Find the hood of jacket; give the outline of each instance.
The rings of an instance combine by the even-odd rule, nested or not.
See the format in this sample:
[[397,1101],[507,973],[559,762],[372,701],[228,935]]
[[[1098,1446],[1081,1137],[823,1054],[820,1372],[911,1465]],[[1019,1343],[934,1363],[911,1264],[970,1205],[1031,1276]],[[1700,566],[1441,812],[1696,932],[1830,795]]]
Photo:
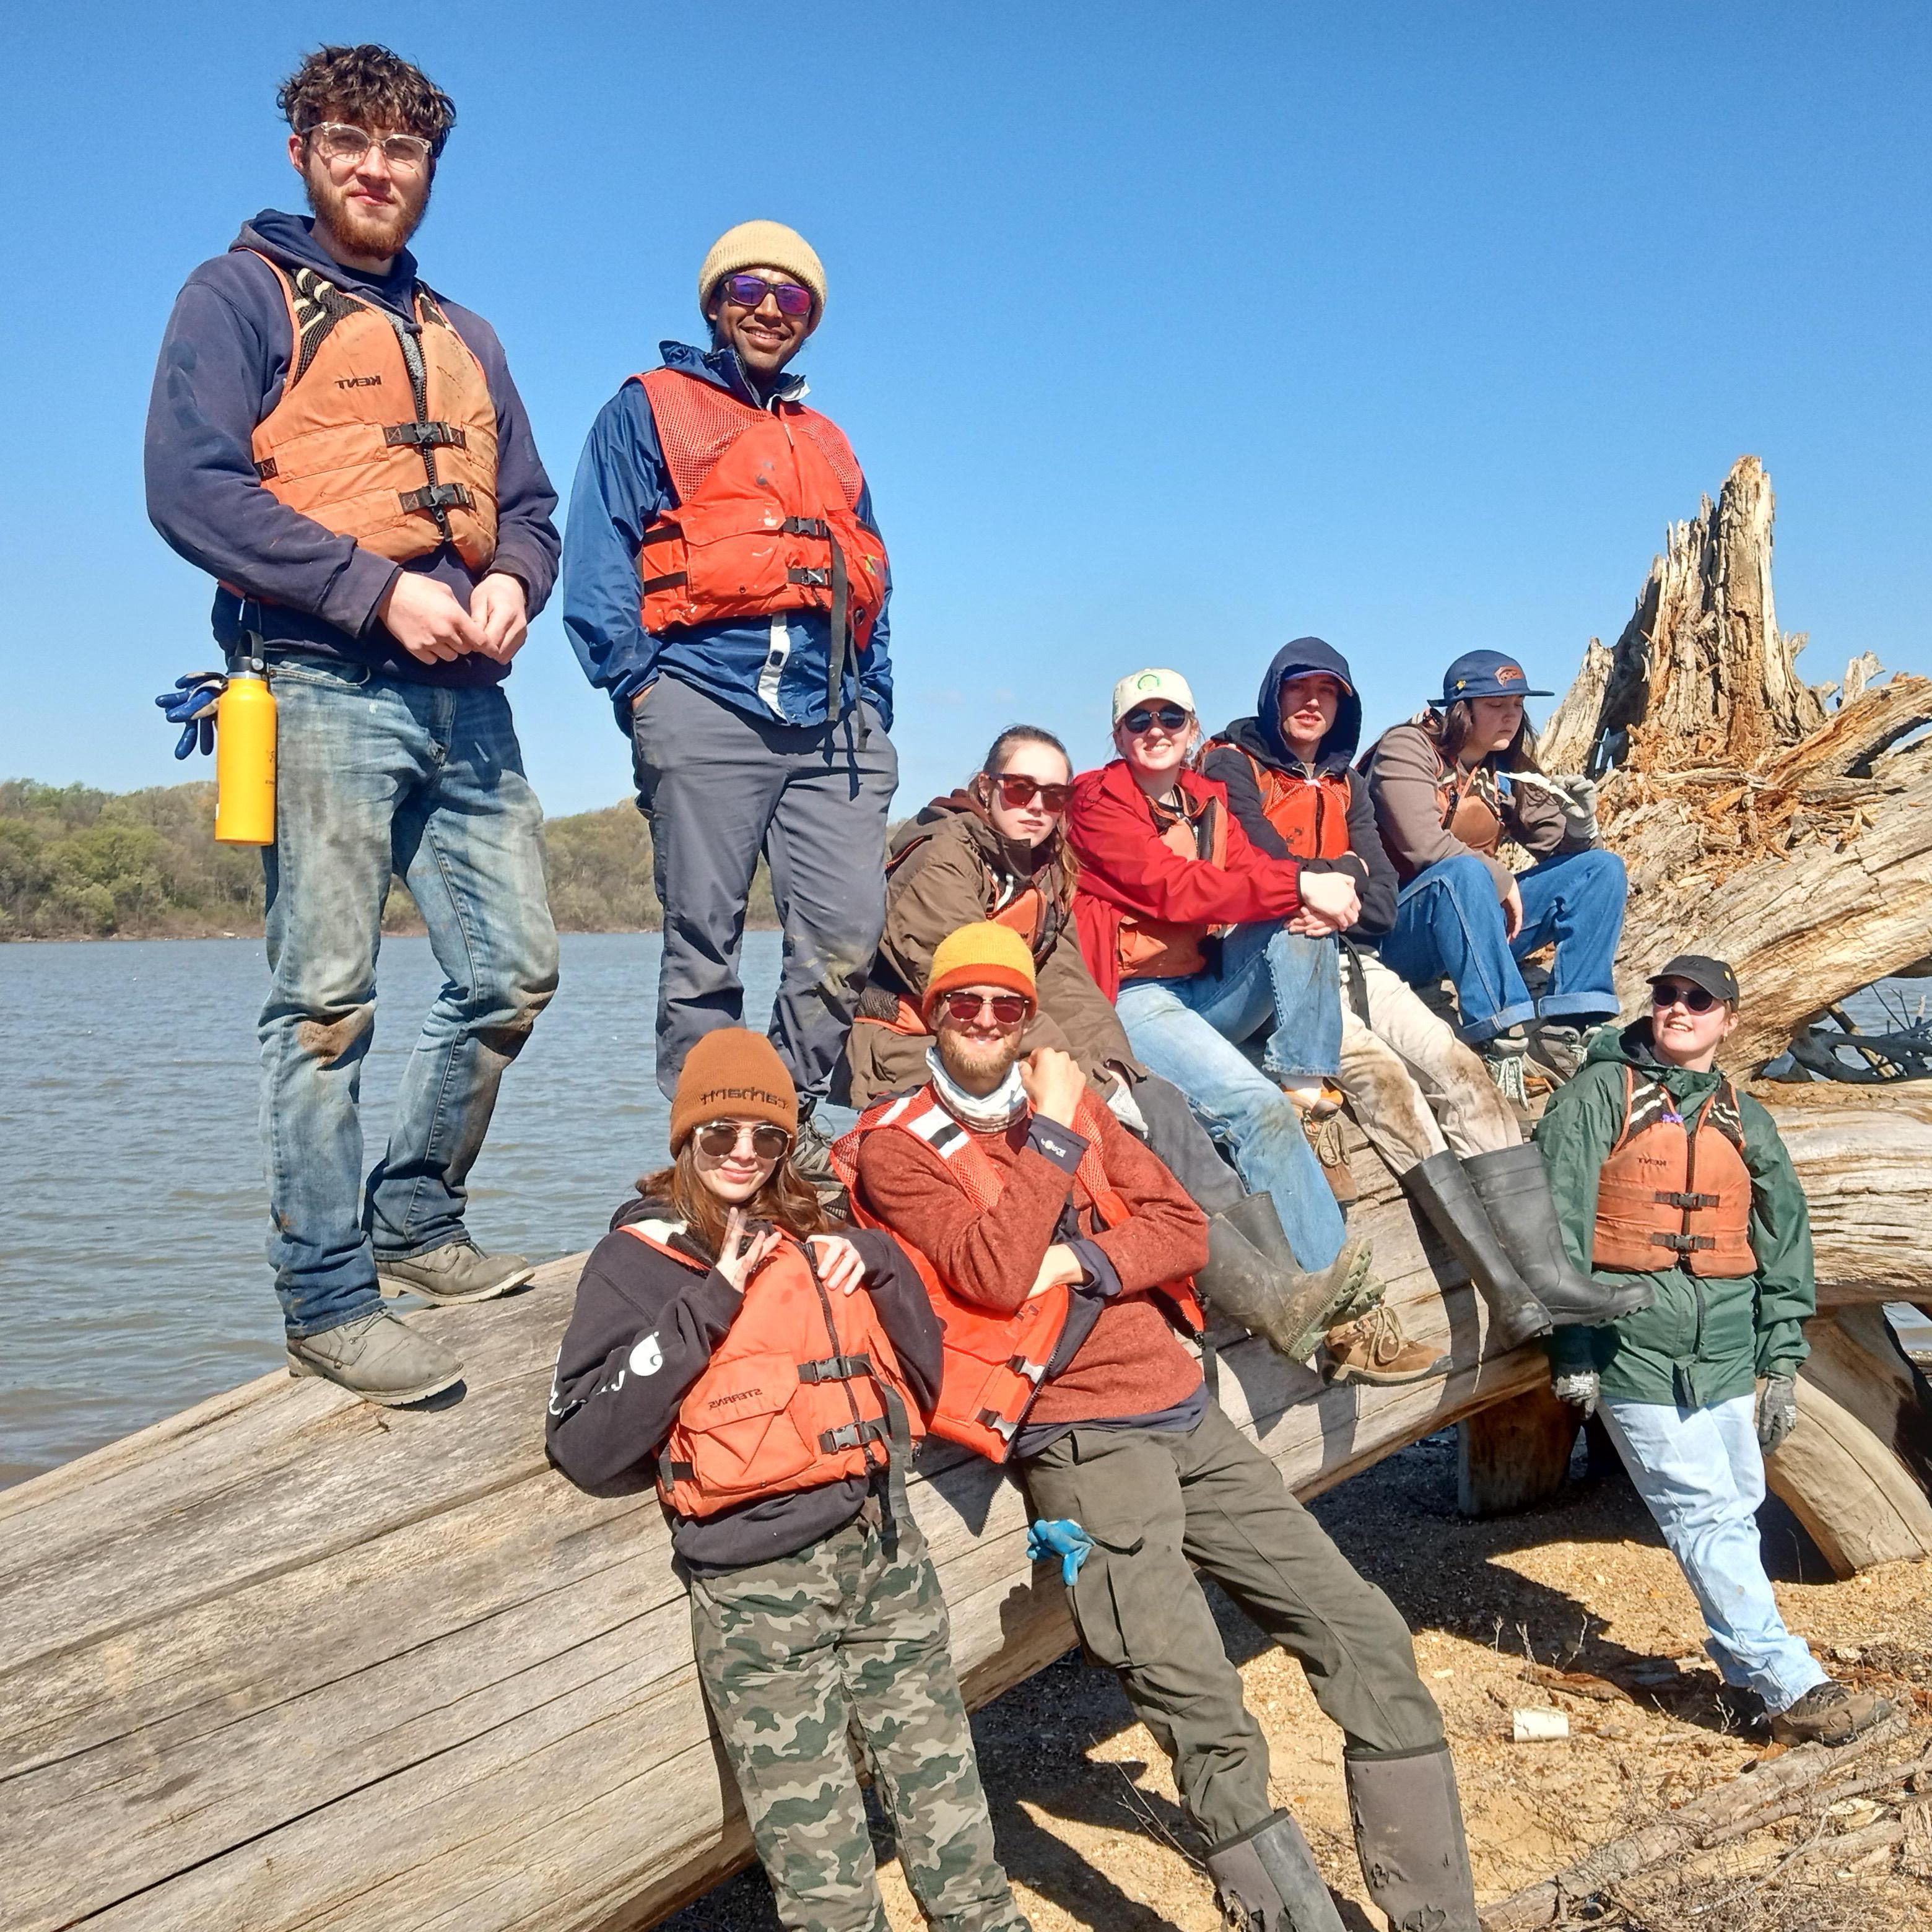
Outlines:
[[706,350],[672,339],[659,343],[662,365],[707,382],[754,408],[766,408],[772,400],[800,404],[809,388],[802,374],[790,370],[782,372],[770,398],[762,398],[751,384],[734,350],[722,346]]
[[[1233,721],[1221,736],[1268,765],[1314,776],[1346,771],[1358,749],[1362,728],[1362,706],[1346,659],[1322,639],[1308,636],[1292,640],[1274,654],[1261,681],[1255,716]],[[1335,722],[1322,740],[1312,765],[1304,765],[1282,737],[1280,725],[1280,698],[1283,685],[1294,677],[1323,673],[1336,678],[1344,687]]]
[[335,285],[412,321],[415,320],[413,294],[419,276],[416,259],[406,248],[398,251],[387,274],[377,275],[340,263],[314,238],[314,218],[266,208],[244,224],[230,250],[247,250],[263,255],[286,272],[309,268]]
[[1660,1082],[1679,1103],[1697,1103],[1716,1090],[1725,1077],[1718,1069],[1703,1072],[1669,1065],[1655,1056],[1651,1020],[1646,1017],[1619,1029],[1609,1025],[1599,1029],[1591,1041],[1586,1054],[1586,1064],[1606,1062],[1634,1066],[1645,1077]]

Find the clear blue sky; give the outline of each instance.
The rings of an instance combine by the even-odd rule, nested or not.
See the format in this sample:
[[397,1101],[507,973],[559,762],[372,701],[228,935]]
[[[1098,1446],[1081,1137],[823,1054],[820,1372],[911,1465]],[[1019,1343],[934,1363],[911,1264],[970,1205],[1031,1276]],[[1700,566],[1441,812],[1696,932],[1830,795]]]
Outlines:
[[[496,322],[561,488],[596,407],[668,336],[692,333],[695,266],[723,226],[755,214],[799,226],[828,264],[829,315],[801,365],[865,460],[893,557],[903,808],[952,784],[1012,717],[1057,727],[1086,763],[1103,753],[1106,688],[1148,662],[1184,668],[1212,723],[1250,706],[1258,669],[1278,642],[1316,632],[1354,658],[1373,724],[1410,710],[1460,650],[1500,646],[1560,689],[1589,634],[1616,634],[1668,519],[1688,515],[1743,451],[1763,458],[1778,487],[1779,615],[1816,640],[1804,668],[1822,680],[1867,646],[1892,666],[1928,670],[1927,104],[1932,14],[1922,4],[1558,7],[1545,4],[893,6],[196,4],[169,10],[28,0],[4,29],[10,286],[0,308],[8,382],[0,492],[7,680],[0,773],[123,788],[182,778],[151,694],[208,658],[206,585],[146,523],[139,448],[155,345],[178,283],[263,204],[298,205],[272,101],[278,79],[317,40],[380,38],[427,67],[460,109],[418,250],[429,278]],[[511,682],[532,776],[554,814],[626,796],[626,746],[574,666],[553,610],[539,623]]]

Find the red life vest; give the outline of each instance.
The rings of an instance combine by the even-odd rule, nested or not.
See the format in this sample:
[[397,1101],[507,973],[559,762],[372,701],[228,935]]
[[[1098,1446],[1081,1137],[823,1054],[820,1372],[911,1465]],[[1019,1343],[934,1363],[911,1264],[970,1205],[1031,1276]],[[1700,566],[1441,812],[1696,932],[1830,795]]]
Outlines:
[[798,404],[780,401],[763,410],[700,379],[662,367],[640,375],[668,471],[680,500],[644,532],[638,556],[644,625],[649,631],[810,609],[832,614],[834,666],[841,665],[846,644],[862,653],[886,600],[888,562],[882,542],[857,518],[864,477],[845,436],[829,418]]
[[1648,1273],[1675,1264],[1702,1277],[1736,1278],[1755,1274],[1758,1264],[1749,1236],[1753,1182],[1743,1154],[1744,1137],[1738,1096],[1726,1080],[1689,1123],[1679,1115],[1666,1088],[1625,1066],[1624,1120],[1599,1178],[1592,1264],[1600,1268]]
[[[658,1492],[674,1510],[686,1517],[705,1517],[762,1497],[783,1495],[884,1469],[896,1424],[915,1441],[924,1426],[868,1293],[831,1294],[819,1281],[802,1245],[788,1237],[750,1280],[731,1328],[684,1399],[659,1459]],[[706,1266],[647,1232],[650,1224],[628,1224],[622,1231],[699,1272]]]
[[[1123,911],[1120,919],[1117,944],[1119,979],[1190,976],[1205,969],[1204,940],[1223,928],[1206,926],[1178,924]],[[1160,842],[1181,856],[1225,868],[1228,844],[1227,814],[1219,796],[1201,800],[1199,812],[1191,817],[1150,802]]]
[[1351,850],[1348,821],[1351,782],[1346,772],[1325,772],[1310,778],[1264,763],[1245,747],[1222,738],[1214,744],[1238,751],[1251,766],[1264,815],[1294,857],[1299,859],[1336,859]]
[[416,330],[407,332],[417,368],[404,350],[405,326],[305,268],[292,275],[269,261],[283,292],[291,328],[291,351],[280,398],[250,437],[256,473],[265,488],[284,505],[384,557],[406,562],[449,542],[473,574],[482,574],[494,559],[497,538],[497,418],[483,368],[426,288],[416,291]]
[[[970,1448],[998,1462],[1008,1458],[1015,1435],[1046,1378],[1069,1320],[1070,1289],[1059,1283],[1004,1315],[956,1293],[932,1262],[900,1229],[891,1228],[925,1284],[944,1331],[941,1390],[932,1422],[932,1433]],[[833,1168],[849,1191],[855,1218],[865,1226],[885,1226],[865,1208],[856,1185],[859,1147],[866,1133],[886,1129],[910,1133],[939,1156],[955,1183],[981,1212],[995,1208],[1005,1189],[1005,1176],[970,1133],[944,1108],[930,1084],[915,1093],[878,1102],[831,1149]],[[1104,1228],[1122,1225],[1129,1217],[1127,1208],[1106,1175],[1102,1153],[1104,1109],[1090,1093],[1083,1093],[1074,1127],[1088,1142],[1076,1172]],[[1162,1286],[1190,1332],[1198,1335],[1206,1324],[1190,1278]]]

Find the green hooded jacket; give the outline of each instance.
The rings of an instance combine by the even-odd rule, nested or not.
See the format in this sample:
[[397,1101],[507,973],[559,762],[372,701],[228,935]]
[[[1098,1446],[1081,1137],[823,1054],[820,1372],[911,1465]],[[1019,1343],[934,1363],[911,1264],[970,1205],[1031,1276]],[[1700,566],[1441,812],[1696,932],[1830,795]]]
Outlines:
[[[1755,1275],[1730,1280],[1697,1276],[1675,1265],[1648,1274],[1655,1291],[1652,1305],[1603,1327],[1558,1328],[1547,1345],[1557,1373],[1596,1370],[1604,1396],[1696,1410],[1752,1394],[1757,1376],[1794,1376],[1808,1352],[1802,1325],[1816,1311],[1813,1256],[1806,1199],[1771,1114],[1754,1100],[1740,1094],[1746,1162],[1754,1183],[1749,1236],[1759,1264]],[[1664,1066],[1654,1058],[1648,1019],[1622,1030],[1602,1029],[1592,1042],[1583,1069],[1555,1095],[1536,1130],[1572,1262],[1589,1269],[1599,1173],[1622,1127],[1626,1064],[1664,1084],[1688,1120],[1718,1088],[1721,1075]],[[1624,1280],[1622,1271],[1603,1271],[1605,1279]]]

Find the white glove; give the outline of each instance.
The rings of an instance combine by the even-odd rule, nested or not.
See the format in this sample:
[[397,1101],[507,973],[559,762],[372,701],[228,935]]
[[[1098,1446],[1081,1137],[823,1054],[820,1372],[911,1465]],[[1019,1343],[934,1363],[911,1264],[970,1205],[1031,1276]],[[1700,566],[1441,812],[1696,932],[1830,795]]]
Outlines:
[[1551,1387],[1557,1398],[1576,1408],[1581,1418],[1586,1419],[1595,1412],[1599,1400],[1600,1384],[1598,1373],[1593,1370],[1552,1375]]

